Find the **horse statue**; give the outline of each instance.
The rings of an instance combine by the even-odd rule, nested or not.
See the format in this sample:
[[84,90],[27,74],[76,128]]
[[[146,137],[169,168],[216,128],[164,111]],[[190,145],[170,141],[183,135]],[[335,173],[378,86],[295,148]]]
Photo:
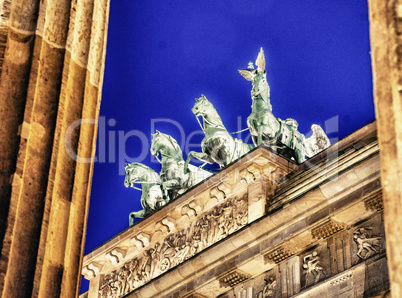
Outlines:
[[[167,203],[170,202],[166,192],[162,186],[162,181],[160,177],[154,170],[149,167],[145,165],[140,163],[135,162],[128,165],[126,162],[125,171],[125,178],[124,185],[127,187],[131,187],[138,190],[142,190],[142,193],[140,202],[143,209],[135,212],[131,212],[129,216],[129,225],[131,226],[134,222],[134,218],[140,218],[144,217],[150,213],[159,209]],[[133,185],[140,182],[142,188],[138,188]]]
[[175,139],[169,135],[156,131],[156,133],[152,135],[151,154],[157,157],[161,155],[161,161],[162,169],[161,167],[160,177],[162,181],[162,187],[169,192],[168,193],[171,200],[177,196],[185,192],[189,188],[211,175],[212,174],[204,170],[193,167],[186,173],[184,169],[184,162],[182,152],[180,147]]
[[246,79],[252,82],[252,88],[251,92],[252,102],[252,111],[247,120],[248,127],[252,136],[254,144],[257,146],[263,144],[268,146],[275,151],[289,158],[293,158],[297,163],[301,163],[305,161],[307,157],[311,157],[330,146],[330,141],[321,127],[314,123],[312,127],[313,135],[306,140],[304,135],[298,131],[298,124],[296,120],[291,118],[284,120],[275,117],[272,112],[272,106],[270,102],[270,89],[266,78],[265,59],[262,47],[256,61],[257,70],[250,61],[248,69],[239,70],[240,74]]
[[185,164],[185,170],[188,167],[190,160],[194,157],[200,160],[211,164],[215,162],[219,164],[221,168],[225,167],[237,159],[251,150],[254,146],[246,144],[241,140],[233,138],[228,132],[223,124],[221,119],[213,105],[208,100],[203,94],[201,97],[197,99],[192,111],[198,120],[198,116],[202,116],[203,120],[203,125],[201,127],[205,134],[205,136],[201,143],[202,152],[190,151]]

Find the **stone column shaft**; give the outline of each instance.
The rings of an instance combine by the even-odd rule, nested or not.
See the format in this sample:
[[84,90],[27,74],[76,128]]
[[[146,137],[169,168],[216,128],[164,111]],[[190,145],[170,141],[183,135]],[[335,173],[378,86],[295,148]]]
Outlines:
[[[67,0],[31,2],[13,1],[10,18],[10,27],[1,80],[0,103],[0,116],[6,120],[6,131],[1,136],[1,147],[7,154],[0,156],[1,163],[0,186],[1,191],[0,209],[7,221],[0,222],[0,234],[3,245],[0,262],[0,297],[72,297],[78,293],[92,173],[92,161],[95,151],[97,124],[100,103],[105,53],[109,8],[109,0]],[[82,117],[87,124],[80,123]],[[77,156],[84,158],[77,161]]]
[[402,247],[400,238],[402,233],[402,113],[402,0],[369,0],[370,32],[371,41],[375,108],[377,122],[381,164],[381,181],[383,193],[384,213],[384,224],[386,236],[386,245],[392,297],[402,297]]
[[[8,261],[11,245],[10,245],[12,233],[5,236],[7,227],[13,226],[17,219],[16,215],[18,204],[13,203],[10,207],[12,184],[12,180],[18,189],[21,184],[20,177],[23,171],[23,167],[16,164],[19,146],[24,146],[26,142],[22,137],[20,140],[19,134],[24,134],[22,125],[30,75],[31,64],[35,38],[34,37],[39,1],[32,1],[24,5],[24,1],[17,1],[12,2],[9,24],[7,42],[2,68],[0,87],[0,119],[2,119],[2,124],[0,128],[0,236],[0,249],[1,253],[0,262],[0,294],[4,287],[4,281],[8,266]],[[37,187],[29,181],[27,186]],[[22,252],[15,251],[17,255]],[[26,269],[32,271],[32,267]],[[33,212],[29,211],[29,216]],[[32,228],[36,228],[35,224]]]
[[[39,4],[39,0],[24,4],[23,0],[16,0],[12,2],[11,13],[12,17],[9,22],[7,44],[2,67],[2,72],[0,80],[0,117],[1,121],[0,132],[0,233],[0,253],[2,249],[3,240],[7,222],[7,216],[9,208],[11,191],[11,182],[12,176],[16,170],[16,162],[20,140],[18,136],[18,130],[23,120],[25,104],[32,58],[36,20]],[[0,266],[0,277],[4,269]],[[0,292],[2,287],[0,284]]]

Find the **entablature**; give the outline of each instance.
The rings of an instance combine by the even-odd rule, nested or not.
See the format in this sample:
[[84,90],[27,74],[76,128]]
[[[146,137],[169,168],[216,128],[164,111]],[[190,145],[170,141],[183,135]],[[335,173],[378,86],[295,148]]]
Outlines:
[[[299,166],[263,147],[258,147],[250,153],[190,190],[158,211],[140,221],[85,257],[83,273],[91,281],[89,297],[105,297],[113,294],[116,298],[131,292],[131,297],[172,296],[183,297],[191,294],[209,297],[220,295],[239,284],[277,267],[285,271],[304,267],[310,259],[315,260],[324,242],[331,251],[341,244],[350,251],[353,242],[365,232],[356,227],[362,222],[381,214],[381,201],[380,168],[377,142],[366,134],[375,135],[375,122],[356,134],[371,141],[363,146],[353,134],[338,144],[343,153],[335,158],[333,147],[328,148],[328,159],[322,151],[319,158],[313,157],[310,165],[303,164]],[[338,271],[334,269],[334,257],[328,275],[333,276],[352,266],[352,257],[348,257]],[[300,279],[292,286],[295,290],[292,295],[301,291]],[[364,251],[355,251],[355,259],[363,259]]]

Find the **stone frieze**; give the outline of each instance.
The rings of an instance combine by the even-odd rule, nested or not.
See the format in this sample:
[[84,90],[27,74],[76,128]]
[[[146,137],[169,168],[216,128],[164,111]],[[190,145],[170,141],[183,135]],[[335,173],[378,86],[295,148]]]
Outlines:
[[[219,205],[202,215],[199,219],[195,221],[188,227],[175,232],[169,235],[163,240],[158,242],[148,249],[145,250],[143,254],[133,259],[127,261],[119,268],[104,276],[100,284],[99,293],[100,297],[120,297],[139,287],[173,267],[177,266],[187,259],[234,232],[244,226],[248,223],[248,197],[245,195],[241,197],[227,198],[225,202]],[[148,239],[143,236],[140,240]],[[113,256],[117,256],[114,251]]]

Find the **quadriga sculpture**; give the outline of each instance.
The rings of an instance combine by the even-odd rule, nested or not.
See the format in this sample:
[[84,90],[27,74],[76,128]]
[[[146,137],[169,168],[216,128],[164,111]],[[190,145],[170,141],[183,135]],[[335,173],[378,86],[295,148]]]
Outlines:
[[330,146],[329,140],[325,133],[319,125],[314,124],[312,127],[313,135],[307,139],[298,130],[298,124],[296,120],[291,118],[284,120],[275,117],[272,112],[272,107],[270,101],[270,90],[266,78],[265,59],[262,47],[255,63],[259,67],[255,70],[251,62],[249,64],[249,69],[239,70],[240,74],[246,79],[252,82],[252,88],[251,92],[252,102],[252,111],[247,120],[248,127],[252,136],[255,145],[265,144],[275,151],[289,158],[294,158],[296,162],[301,163],[305,161],[306,157],[310,157]]
[[190,160],[194,157],[200,160],[211,164],[215,162],[219,164],[223,168],[251,150],[253,146],[246,144],[241,140],[233,138],[228,132],[223,124],[221,119],[213,105],[208,100],[203,94],[201,97],[197,99],[192,111],[196,117],[202,116],[203,120],[203,124],[202,128],[205,134],[205,136],[201,143],[202,152],[190,151],[185,164],[185,169],[188,168]]
[[178,195],[182,194],[189,188],[211,175],[210,173],[198,168],[190,167],[188,172],[184,170],[184,162],[182,152],[180,147],[175,139],[169,135],[157,131],[156,133],[152,135],[151,153],[155,156],[161,155],[161,169],[160,176],[163,188],[168,191],[171,200],[173,199]]
[[[128,165],[126,162],[125,171],[125,178],[124,185],[127,187],[131,187],[138,190],[142,190],[141,200],[140,201],[143,208],[142,210],[130,213],[129,218],[129,224],[130,226],[134,223],[134,218],[143,217],[153,211],[157,210],[166,204],[170,200],[166,192],[162,186],[162,181],[160,177],[154,170],[149,167],[145,165],[140,163],[135,162]],[[137,182],[141,184],[141,189],[134,186]]]

